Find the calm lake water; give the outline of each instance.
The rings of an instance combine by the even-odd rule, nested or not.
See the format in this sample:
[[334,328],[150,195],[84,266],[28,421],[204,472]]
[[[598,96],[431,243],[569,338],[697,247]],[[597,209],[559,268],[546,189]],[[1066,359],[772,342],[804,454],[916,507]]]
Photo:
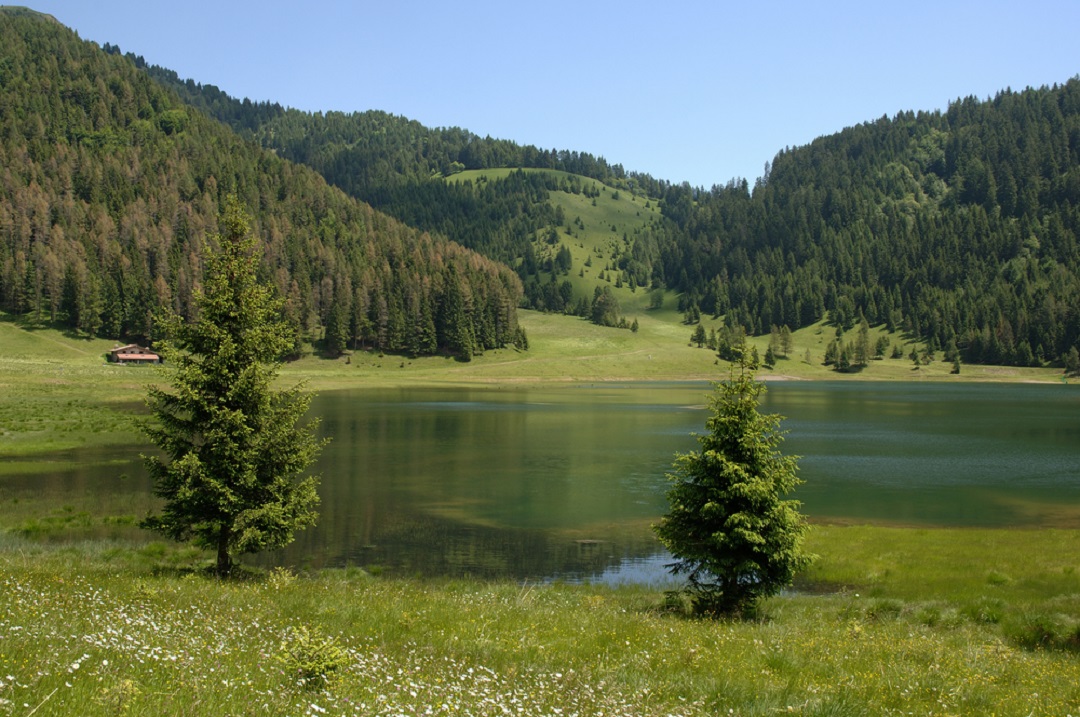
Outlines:
[[[662,577],[664,557],[649,528],[665,510],[666,473],[676,452],[695,449],[692,433],[703,430],[708,383],[652,383],[541,388],[414,388],[333,392],[317,396],[312,408],[333,440],[320,459],[322,509],[318,527],[301,532],[290,548],[263,558],[267,563],[317,567],[354,565],[404,574],[649,581]],[[1059,385],[915,384],[790,382],[770,384],[762,409],[786,416],[783,452],[798,455],[802,485],[796,495],[811,520],[904,525],[1080,527],[1080,387]],[[81,455],[78,467],[58,462],[56,470],[25,479],[50,491],[86,489],[129,494],[133,504],[145,503],[149,487],[134,449],[105,456]]]

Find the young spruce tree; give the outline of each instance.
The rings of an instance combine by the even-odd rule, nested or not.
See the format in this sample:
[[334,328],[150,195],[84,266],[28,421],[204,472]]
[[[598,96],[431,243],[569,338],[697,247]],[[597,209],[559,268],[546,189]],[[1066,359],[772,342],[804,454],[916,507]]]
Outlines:
[[706,423],[707,434],[697,436],[701,450],[676,456],[668,494],[669,510],[654,530],[676,560],[668,567],[674,575],[686,574],[695,612],[714,615],[734,615],[751,611],[760,598],[770,596],[790,584],[796,572],[808,565],[811,559],[801,548],[807,524],[799,512],[799,501],[781,499],[798,485],[796,457],[782,455],[776,448],[782,439],[779,415],[763,415],[758,411],[759,397],[766,388],[752,377],[757,363],[744,348],[732,366],[729,380],[719,383],[710,399],[711,414]]
[[217,248],[208,250],[203,290],[196,295],[198,318],[189,324],[176,315],[166,318],[162,352],[172,366],[172,391],[150,387],[147,402],[154,418],[144,430],[164,455],[144,458],[158,495],[166,501],[161,513],[143,520],[144,526],[180,541],[192,540],[217,552],[217,574],[229,575],[236,555],[280,547],[292,541],[295,530],[315,524],[318,501],[316,477],[300,478],[324,444],[314,436],[317,421],[299,424],[311,401],[300,385],[282,391],[273,388],[280,360],[293,346],[293,335],[281,312],[282,302],[257,276],[260,256],[255,239],[249,234],[246,215],[235,198],[228,199],[223,215]]

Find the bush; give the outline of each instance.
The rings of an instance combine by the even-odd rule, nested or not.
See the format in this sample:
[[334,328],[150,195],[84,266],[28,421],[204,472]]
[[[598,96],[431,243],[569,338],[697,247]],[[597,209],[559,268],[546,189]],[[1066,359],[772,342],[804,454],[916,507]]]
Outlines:
[[1005,603],[999,599],[993,599],[984,597],[974,604],[965,606],[962,610],[963,614],[970,618],[972,621],[981,624],[997,624],[1001,622],[1005,613]]
[[872,620],[887,619],[885,618],[894,619],[899,617],[903,609],[903,603],[895,599],[881,599],[873,601],[866,609],[865,614],[867,618]]
[[1053,618],[1044,614],[1030,614],[1008,624],[1005,629],[1005,634],[1009,639],[1020,647],[1027,650],[1052,649],[1056,647],[1058,640],[1059,625]]
[[277,660],[284,666],[286,673],[296,677],[299,685],[307,689],[318,690],[330,684],[336,676],[348,663],[348,654],[333,637],[315,634],[305,626],[300,626],[287,632],[280,646]]

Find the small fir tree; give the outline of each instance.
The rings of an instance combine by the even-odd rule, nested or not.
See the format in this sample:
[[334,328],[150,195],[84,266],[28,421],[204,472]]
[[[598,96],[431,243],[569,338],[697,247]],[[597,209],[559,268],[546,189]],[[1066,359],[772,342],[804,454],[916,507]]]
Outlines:
[[1063,362],[1066,375],[1075,375],[1080,374],[1080,353],[1076,346],[1072,346],[1063,356]]
[[348,343],[348,335],[347,310],[341,302],[336,302],[331,308],[326,323],[324,341],[327,354],[332,357],[339,357],[346,352]]
[[782,439],[779,415],[764,415],[757,411],[764,384],[753,379],[756,362],[746,352],[732,365],[730,379],[719,384],[710,399],[711,415],[706,423],[707,434],[698,436],[700,450],[676,456],[668,494],[669,510],[654,530],[676,560],[668,567],[674,575],[686,575],[695,610],[702,614],[731,615],[751,611],[759,599],[772,595],[791,583],[796,572],[809,564],[811,557],[802,550],[806,524],[797,501],[782,499],[798,485],[796,457],[782,455],[776,448]]
[[470,362],[474,353],[475,341],[471,317],[471,306],[462,286],[456,268],[451,264],[445,295],[443,327],[446,333],[445,342],[451,352],[456,355],[459,361]]
[[794,339],[790,328],[786,324],[780,327],[780,338],[783,358],[786,358],[790,355],[794,347]]
[[176,314],[164,320],[167,339],[160,348],[173,367],[172,391],[151,386],[147,401],[154,418],[144,430],[164,455],[144,458],[157,493],[165,502],[160,514],[146,518],[142,525],[180,541],[190,540],[217,551],[217,574],[228,576],[238,555],[287,545],[297,530],[315,523],[318,500],[316,477],[298,478],[311,464],[324,443],[315,437],[316,420],[298,426],[311,401],[300,385],[284,390],[273,390],[279,359],[293,346],[293,336],[281,312],[282,302],[256,277],[260,259],[255,240],[249,233],[246,216],[235,198],[227,200],[218,248],[208,252],[204,288],[195,295],[199,319],[189,324]]
[[707,340],[707,333],[704,326],[699,323],[696,327],[691,337],[691,342],[696,343],[698,348],[702,348],[705,344]]

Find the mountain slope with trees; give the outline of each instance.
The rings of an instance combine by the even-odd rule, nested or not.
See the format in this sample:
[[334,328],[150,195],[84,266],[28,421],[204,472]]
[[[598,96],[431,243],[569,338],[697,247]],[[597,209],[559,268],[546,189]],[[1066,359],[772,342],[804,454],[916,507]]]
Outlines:
[[1080,79],[1055,87],[1002,92],[990,100],[959,99],[944,112],[905,112],[856,126],[776,155],[768,174],[751,187],[742,179],[706,190],[655,179],[583,153],[547,151],[477,136],[460,129],[428,129],[413,121],[380,112],[311,114],[269,105],[225,100],[215,87],[180,82],[172,72],[171,82],[184,85],[189,101],[215,108],[215,114],[266,146],[319,170],[330,182],[416,226],[439,232],[511,265],[526,266],[537,237],[558,226],[538,179],[494,182],[480,188],[433,180],[464,170],[514,166],[563,169],[660,201],[666,222],[636,250],[646,261],[639,270],[652,284],[681,292],[681,308],[691,317],[703,311],[760,336],[775,326],[803,327],[825,317],[845,332],[861,321],[903,331],[954,358],[962,355],[965,361],[1022,365],[1071,362],[1080,339],[1080,260],[1076,243],[1080,224]]
[[[270,103],[234,100],[214,86],[183,80],[172,70],[147,64],[143,58],[129,54],[128,58],[195,107],[199,107],[240,133],[283,157],[313,167],[333,185],[410,225],[440,235],[514,267],[539,247],[538,236],[565,223],[551,194],[559,191],[576,194],[591,191],[596,182],[628,194],[657,198],[669,184],[645,174],[624,171],[622,166],[584,152],[544,149],[476,135],[459,127],[430,129],[415,121],[380,111],[307,113]],[[448,181],[462,173],[505,168],[552,170],[548,172],[503,173],[470,182]],[[551,309],[527,295],[526,307]],[[108,51],[119,54],[119,48],[106,45]],[[526,270],[521,277],[527,281],[531,274]]]
[[951,104],[946,113],[906,113],[857,126],[776,156],[768,176],[750,191],[746,183],[734,182],[706,193],[674,186],[665,194],[664,211],[682,230],[681,240],[662,247],[663,276],[703,310],[723,315],[758,335],[775,326],[804,326],[824,316],[846,331],[861,319],[910,332],[933,348],[961,354],[969,362],[1027,365],[1070,360],[1080,338],[1080,78],[1059,86],[1001,93],[985,103],[969,97]]
[[[1002,92],[990,100],[960,99],[943,112],[906,112],[858,125],[775,156],[767,175],[752,186],[739,178],[707,190],[656,179],[582,152],[546,150],[473,134],[461,128],[432,128],[382,111],[305,113],[268,102],[242,101],[107,45],[104,53],[149,75],[187,104],[169,105],[151,122],[174,141],[182,141],[198,108],[233,128],[243,152],[255,153],[253,144],[316,170],[330,184],[421,231],[449,239],[517,269],[519,278],[498,274],[510,297],[525,281],[524,307],[577,313],[593,299],[588,287],[604,289],[600,275],[574,265],[574,273],[537,270],[536,257],[565,258],[575,251],[573,218],[559,215],[560,195],[598,183],[658,205],[663,214],[604,258],[606,266],[643,288],[678,291],[680,312],[692,324],[701,314],[723,317],[731,330],[760,335],[785,327],[794,330],[826,318],[843,332],[868,324],[899,331],[949,360],[999,364],[1080,366],[1080,217],[1080,78],[1052,87]],[[337,346],[350,341],[390,348],[431,346],[426,334],[407,340],[400,316],[443,315],[415,297],[380,307],[370,277],[351,273],[352,308],[337,308],[341,277],[313,268],[308,278],[281,287],[299,297],[298,322],[316,334],[325,325]],[[447,181],[463,171],[536,167],[560,172],[502,172],[490,181]],[[93,133],[77,138],[83,149],[109,139]],[[509,306],[489,314],[499,336]],[[396,281],[392,270],[378,275],[379,289]],[[445,275],[433,296],[447,296]],[[278,161],[259,155],[270,168]],[[438,333],[440,344],[453,332]]]
[[66,324],[81,332],[117,338],[152,337],[155,316],[164,306],[191,317],[193,290],[202,279],[201,243],[216,230],[223,198],[234,193],[255,216],[254,230],[264,245],[263,273],[286,299],[287,318],[303,335],[324,336],[331,353],[356,345],[420,355],[449,349],[464,358],[479,350],[507,345],[521,339],[515,316],[522,284],[509,268],[442,238],[415,230],[330,187],[316,172],[273,155],[203,114],[122,57],[84,41],[52,19],[29,11],[8,9],[0,13],[0,109],[0,309]]

